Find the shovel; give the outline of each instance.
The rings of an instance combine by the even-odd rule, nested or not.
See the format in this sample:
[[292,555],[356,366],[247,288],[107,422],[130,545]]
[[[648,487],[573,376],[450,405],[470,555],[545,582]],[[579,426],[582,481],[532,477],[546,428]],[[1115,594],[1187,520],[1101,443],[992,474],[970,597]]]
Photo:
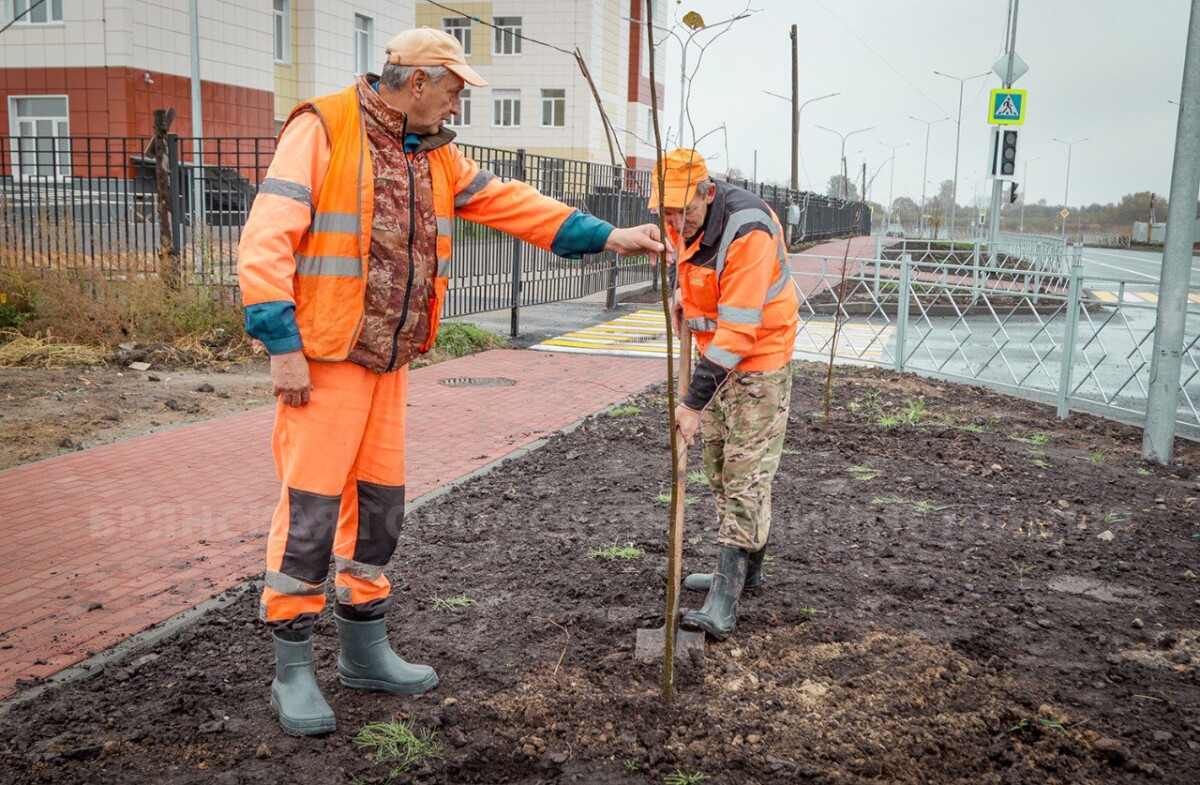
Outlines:
[[[672,657],[689,657],[691,651],[703,652],[705,637],[703,632],[683,630],[679,628],[678,622],[684,518],[686,479],[687,445],[680,444],[675,495],[678,501],[674,510],[673,533],[668,561],[668,597],[667,620],[664,627],[653,629],[638,629],[636,634],[635,657],[638,661],[665,658],[670,650]],[[680,361],[676,388],[677,399],[681,400],[690,379],[691,349],[691,334],[686,321],[682,321],[680,339]]]

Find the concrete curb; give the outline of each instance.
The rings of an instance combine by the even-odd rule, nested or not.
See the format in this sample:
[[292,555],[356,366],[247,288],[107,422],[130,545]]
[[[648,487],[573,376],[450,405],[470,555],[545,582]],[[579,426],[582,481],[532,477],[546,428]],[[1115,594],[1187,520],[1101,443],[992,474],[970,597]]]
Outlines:
[[[192,607],[162,621],[46,678],[40,682],[0,701],[0,718],[16,707],[35,699],[49,691],[103,672],[107,667],[116,665],[195,623],[209,612],[230,605],[251,589],[261,589],[261,578],[254,578],[243,581]],[[564,426],[545,436],[510,452],[415,499],[407,505],[406,513],[415,511],[475,478],[485,475],[506,462],[520,458],[544,446],[554,437],[571,433],[588,420],[611,411],[660,382],[655,381],[613,403]]]

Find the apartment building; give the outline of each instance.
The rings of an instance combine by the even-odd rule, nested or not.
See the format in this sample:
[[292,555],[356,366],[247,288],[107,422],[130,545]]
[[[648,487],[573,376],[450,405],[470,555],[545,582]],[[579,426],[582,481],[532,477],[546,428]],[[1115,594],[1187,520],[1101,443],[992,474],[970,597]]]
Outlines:
[[[611,142],[616,157],[630,165],[648,166],[652,159],[646,43],[642,24],[644,0],[499,0],[495,2],[444,3],[487,24],[419,0],[0,0],[3,24],[16,20],[0,37],[0,120],[13,138],[39,137],[34,153],[13,158],[12,174],[69,177],[72,158],[54,137],[149,137],[154,109],[174,109],[172,131],[184,137],[197,134],[192,115],[191,7],[197,6],[203,136],[272,136],[299,100],[345,88],[355,73],[380,70],[390,36],[415,24],[444,29],[462,40],[469,62],[492,84],[464,93],[464,111],[456,127],[462,142],[609,163]],[[616,133],[610,140],[588,85],[571,54],[578,47]],[[657,14],[666,15],[666,0],[654,0]]]
[[[631,166],[649,166],[653,159],[647,44],[642,23],[645,0],[502,0],[491,2],[446,2],[439,5],[416,0],[415,25],[441,29],[458,37],[467,53],[467,62],[489,82],[489,87],[464,90],[462,115],[454,127],[462,142],[507,149],[523,148],[532,153],[604,163],[610,163],[610,144],[591,89],[571,53],[577,48],[587,65],[615,133],[614,156]],[[666,0],[653,0],[657,18],[666,17]],[[660,81],[658,88],[660,101],[664,92]]]

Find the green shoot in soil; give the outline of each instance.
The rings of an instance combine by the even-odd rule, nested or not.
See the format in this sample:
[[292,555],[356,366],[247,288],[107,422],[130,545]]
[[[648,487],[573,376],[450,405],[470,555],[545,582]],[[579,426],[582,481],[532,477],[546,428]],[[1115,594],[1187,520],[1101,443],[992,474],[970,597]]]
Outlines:
[[610,417],[635,416],[641,413],[641,409],[634,405],[626,405],[612,409],[608,413]]
[[[671,493],[661,492],[655,497],[656,501],[662,504],[670,504],[671,500]],[[683,500],[685,505],[690,505],[696,503],[697,499],[691,497],[687,497]]]
[[370,723],[363,727],[353,740],[358,747],[368,750],[376,761],[396,764],[398,772],[407,771],[412,765],[430,759],[441,758],[442,746],[431,729],[413,729],[412,723],[404,721]]
[[876,424],[880,427],[888,428],[897,426],[901,422],[900,418],[894,415],[882,415],[876,420]]
[[1140,476],[1154,476],[1154,472],[1150,470],[1142,468],[1137,469],[1137,474]]
[[708,775],[701,773],[692,773],[684,774],[681,770],[677,769],[674,773],[668,774],[664,780],[665,785],[695,785],[701,781],[711,779]]
[[477,604],[474,600],[465,595],[461,595],[457,597],[443,598],[435,594],[428,601],[430,610],[435,611],[452,611],[471,606]]
[[1098,448],[1091,457],[1091,461],[1094,463],[1102,463],[1104,459],[1107,452],[1104,448]]
[[781,451],[783,455],[799,455],[801,451],[792,448],[784,447]]
[[701,535],[695,535],[687,538],[687,542],[692,545],[696,545],[702,542],[703,539]]
[[693,470],[687,474],[687,481],[689,484],[704,485],[709,485],[709,481],[706,473],[702,470]]
[[856,466],[850,466],[848,470],[858,481],[869,481],[878,476],[878,471],[866,466]]
[[1038,431],[1030,433],[1025,436],[1021,436],[1014,432],[1009,434],[1009,438],[1024,444],[1039,445],[1047,444],[1052,439],[1048,433]]
[[927,412],[924,400],[919,398],[915,399],[910,398],[906,400],[906,407],[904,413],[905,420],[910,424],[917,425]]
[[644,556],[644,551],[630,543],[625,546],[618,546],[614,544],[602,549],[592,549],[589,556],[594,559],[601,559],[610,561],[621,560],[634,560]]

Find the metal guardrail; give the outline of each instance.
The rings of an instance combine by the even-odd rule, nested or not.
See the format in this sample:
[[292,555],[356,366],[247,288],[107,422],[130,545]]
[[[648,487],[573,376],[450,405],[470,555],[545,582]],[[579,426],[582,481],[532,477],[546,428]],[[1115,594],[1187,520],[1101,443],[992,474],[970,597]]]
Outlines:
[[[184,281],[195,285],[237,287],[237,249],[241,228],[274,154],[274,139],[251,137],[190,138],[167,134],[160,158],[148,139],[93,137],[0,137],[0,249],[9,261],[33,268],[92,272],[110,277],[155,276],[164,268],[159,255],[164,234]],[[618,285],[658,281],[646,259],[622,260],[604,253],[579,262],[568,261],[481,226],[457,221],[446,316],[455,316],[511,308],[515,335],[520,307],[571,299],[604,291],[613,305]],[[648,171],[461,144],[464,153],[501,177],[529,182],[543,192],[619,226],[651,221],[647,205],[651,175]],[[739,185],[760,195],[782,218],[790,201],[803,205],[802,239],[816,240],[870,232],[870,213],[856,203],[739,180]],[[165,169],[169,192],[158,194],[156,175],[160,163]],[[160,199],[166,206],[168,221],[160,221]]]
[[[793,277],[801,293],[801,320],[797,345],[799,356],[827,361],[833,341],[835,316],[839,324],[836,357],[841,361],[876,365],[965,383],[983,385],[1023,397],[1055,404],[1063,418],[1074,409],[1141,424],[1144,420],[1155,326],[1156,290],[1119,278],[1084,275],[1081,266],[1082,245],[1066,249],[1071,260],[1066,275],[1044,267],[991,268],[965,255],[954,260],[917,259],[907,252],[894,259],[848,260],[834,257],[792,256]],[[1189,288],[1177,422],[1180,435],[1200,439],[1200,285]]]

